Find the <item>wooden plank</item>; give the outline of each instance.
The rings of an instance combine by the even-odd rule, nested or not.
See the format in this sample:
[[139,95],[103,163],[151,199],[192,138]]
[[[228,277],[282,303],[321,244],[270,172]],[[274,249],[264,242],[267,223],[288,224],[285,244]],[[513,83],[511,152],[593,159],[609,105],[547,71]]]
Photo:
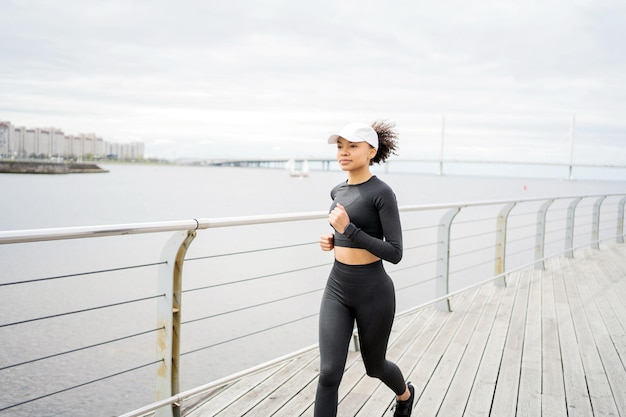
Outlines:
[[544,271],[542,282],[542,322],[541,326],[542,334],[542,386],[541,405],[542,415],[553,417],[567,417],[567,412],[564,381],[561,351],[559,340],[557,317],[555,302],[554,287],[554,275],[553,270],[549,269]]
[[[296,398],[292,399],[281,408],[275,412],[272,416],[277,417],[287,417],[313,415],[313,408],[317,383],[317,377],[304,387],[303,388]],[[250,416],[255,415],[253,411]]]
[[[476,295],[469,306],[463,310],[456,309],[455,313],[460,315],[459,325],[455,330],[455,334],[448,344],[443,354],[442,359],[424,391],[420,400],[420,409],[429,410],[424,414],[434,416],[441,412],[441,405],[449,394],[453,399],[455,395],[460,395],[460,401],[465,402],[464,391],[468,397],[475,374],[469,378],[456,378],[456,385],[462,388],[452,391],[451,386],[459,368],[462,359],[467,353],[467,349],[483,311],[489,300],[495,285],[481,287],[474,291]],[[446,413],[442,415],[450,415]]]
[[476,381],[481,359],[484,355],[501,301],[503,293],[502,287],[492,284],[487,284],[485,288],[489,290],[483,294],[484,298],[480,298],[476,301],[484,305],[477,304],[476,313],[478,315],[475,327],[473,328],[464,353],[460,359],[458,366],[438,413],[440,416],[459,417],[464,415],[470,395]]
[[185,416],[191,416],[197,410],[201,408],[213,399],[214,399],[220,394],[224,392],[233,383],[221,386],[220,386],[211,390],[190,398],[185,399],[181,404],[181,414]]
[[615,416],[619,415],[614,401],[609,382],[598,351],[598,345],[591,329],[591,325],[604,326],[601,322],[589,323],[585,307],[593,305],[593,295],[579,289],[580,285],[584,290],[584,282],[585,278],[582,268],[572,260],[562,263],[564,276],[568,277],[565,282],[569,303],[571,307],[572,318],[578,341],[578,345],[593,409],[594,416]]
[[[601,259],[605,261],[605,256],[598,255],[595,259],[588,260],[579,270],[578,288],[581,294],[586,294],[588,297],[581,297],[588,323],[588,330],[595,341],[597,353],[603,367],[596,372],[605,374],[607,379],[616,410],[626,410],[626,370],[615,345],[612,340],[605,316],[612,318],[612,312],[607,311],[608,301],[603,295],[615,286],[600,287],[597,282],[593,271],[597,271],[594,264]],[[606,403],[607,412],[612,412],[613,407]],[[601,309],[605,310],[605,314],[601,314]],[[606,401],[610,402],[608,396]]]
[[464,416],[471,417],[488,416],[490,412],[503,354],[507,334],[517,292],[519,288],[520,273],[510,274],[507,280],[508,283],[506,287],[500,289],[501,295],[500,304],[482,356],[480,362],[476,377],[466,406]]
[[527,268],[522,273],[518,282],[519,288],[517,292],[505,343],[500,371],[498,377],[492,405],[491,416],[496,417],[507,417],[514,416],[516,412],[520,378],[522,357],[522,352],[524,341],[525,328],[527,304],[530,288],[529,279],[530,272]]
[[[467,293],[467,298],[456,304],[455,310],[450,315],[445,327],[441,329],[414,371],[412,378],[416,383],[416,402],[414,406],[414,414],[422,416],[436,415],[444,395],[448,388],[451,375],[445,373],[450,373],[448,359],[446,355],[453,339],[458,333],[466,313],[476,298],[478,291],[473,290]],[[451,352],[449,356],[459,358],[466,347],[461,347],[461,352],[455,349],[458,345]],[[422,375],[426,376],[425,381],[415,380],[413,376]]]
[[615,313],[616,324],[615,331],[616,336],[624,334],[619,328],[626,329],[626,275],[624,271],[626,268],[626,245],[612,247],[608,250],[602,252],[604,256],[600,259],[594,259],[594,265],[597,272],[595,275],[598,285],[604,288],[603,293]]
[[[591,283],[602,288],[602,292],[605,302],[600,301],[596,303],[602,315],[610,334],[611,339],[622,361],[622,365],[626,363],[626,276],[623,271],[626,269],[626,246],[621,246],[622,251],[608,251],[607,255],[600,259],[594,259],[593,266],[593,277],[596,279]],[[623,263],[619,269],[620,262]],[[619,392],[626,392],[626,390],[622,390]]]
[[313,381],[317,382],[319,371],[319,356],[316,354],[308,363],[308,364],[294,375],[283,381],[277,381],[280,385],[260,402],[254,408],[253,415],[265,416],[269,416],[273,415],[279,410],[283,408],[289,403],[293,403],[292,408],[298,408],[303,412],[313,404],[315,392],[314,389],[305,393],[302,392],[304,388],[308,388]]
[[302,368],[306,367],[309,363],[318,354],[314,351],[310,351],[300,356],[290,360],[287,364],[264,380],[258,383],[253,390],[248,391],[245,395],[239,397],[236,403],[232,403],[227,407],[217,413],[211,414],[214,416],[236,416],[244,415],[255,407],[264,399],[270,395],[275,391],[277,386],[281,385],[286,380],[295,372],[299,372]]
[[542,301],[542,270],[532,269],[530,275],[530,288],[526,314],[525,334],[524,336],[518,397],[517,402],[517,411],[516,416],[523,417],[531,417],[540,416],[542,412],[541,392],[542,388]]
[[564,282],[564,273],[561,267],[561,262],[566,263],[565,258],[552,259],[550,264],[554,272],[554,287],[555,303],[562,360],[564,383],[567,402],[567,417],[587,417],[594,415],[588,393],[586,378],[580,355],[576,334]]
[[257,372],[239,380],[229,384],[223,389],[203,401],[201,405],[198,405],[191,410],[186,410],[184,415],[191,417],[207,417],[212,416],[235,402],[240,398],[255,388],[258,384],[286,366],[286,363],[280,363],[273,367]]

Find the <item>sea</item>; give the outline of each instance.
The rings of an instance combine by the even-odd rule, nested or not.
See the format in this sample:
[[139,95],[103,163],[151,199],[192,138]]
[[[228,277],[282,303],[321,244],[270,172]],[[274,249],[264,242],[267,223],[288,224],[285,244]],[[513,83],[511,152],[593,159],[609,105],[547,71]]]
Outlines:
[[[63,392],[66,387],[74,387],[154,360],[154,334],[131,339],[124,343],[82,351],[37,362],[32,359],[68,351],[155,327],[155,301],[148,301],[138,310],[134,303],[119,308],[113,315],[103,315],[98,311],[88,311],[76,317],[60,314],[121,300],[133,300],[157,292],[155,264],[170,234],[161,234],[112,238],[6,245],[0,247],[0,416],[110,416],[122,414],[154,401],[154,367],[148,367]],[[176,165],[100,163],[109,173],[52,175],[0,174],[0,231],[128,224],[326,211],[330,205],[330,189],[346,177],[337,167],[326,171],[312,164],[308,177],[293,177],[284,169]],[[277,258],[269,254],[251,254],[236,267],[220,259],[212,259],[206,254],[245,251],[261,242],[271,245],[315,241],[330,228],[322,219],[299,227],[289,224],[200,231],[186,256],[198,261],[185,263],[186,289],[216,286],[213,292],[190,291],[185,297],[188,317],[216,316],[210,327],[190,323],[183,333],[182,352],[195,351],[181,359],[181,390],[187,390],[317,342],[316,317],[320,294],[313,291],[324,284],[329,267],[318,268],[299,276],[277,278],[268,291],[254,282],[222,288],[222,282],[264,272],[279,262],[289,266],[294,259]],[[626,176],[623,169],[574,169],[573,179],[565,167],[460,164],[447,167],[441,176],[435,164],[416,167],[406,163],[373,167],[373,173],[393,187],[400,206],[626,193]],[[278,322],[285,311],[270,306],[254,313],[220,318],[217,312],[255,301],[259,294],[280,298],[288,286],[303,292],[311,291],[313,295],[294,301],[290,309],[306,319],[279,336],[272,332],[222,345],[265,319]],[[293,258],[306,263],[328,265],[330,255],[310,245],[294,253]],[[110,271],[120,265],[144,265],[135,271]],[[12,282],[42,279],[30,285],[5,285]],[[50,316],[51,320],[29,322],[33,317]],[[99,271],[93,274],[74,276],[75,271]],[[1,326],[18,321],[26,322],[16,326]],[[404,301],[399,310],[412,306]]]

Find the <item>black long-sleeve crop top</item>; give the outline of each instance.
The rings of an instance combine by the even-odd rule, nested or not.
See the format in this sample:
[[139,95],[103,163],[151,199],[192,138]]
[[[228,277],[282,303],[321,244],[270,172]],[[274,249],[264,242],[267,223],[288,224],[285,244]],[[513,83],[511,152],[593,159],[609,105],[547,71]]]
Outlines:
[[343,182],[334,187],[331,192],[332,203],[330,211],[339,203],[345,208],[351,222],[342,233],[335,231],[334,246],[366,249],[377,257],[395,264],[401,260],[403,252],[401,223],[395,194],[387,184],[374,175],[367,181],[360,184],[350,184]]

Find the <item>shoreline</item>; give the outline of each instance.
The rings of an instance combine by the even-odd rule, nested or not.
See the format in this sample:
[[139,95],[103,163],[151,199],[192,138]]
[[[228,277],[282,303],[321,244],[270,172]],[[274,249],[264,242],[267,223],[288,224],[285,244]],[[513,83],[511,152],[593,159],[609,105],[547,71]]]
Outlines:
[[76,173],[107,173],[110,172],[94,163],[54,162],[44,161],[0,161],[0,173],[23,174],[39,174],[54,175]]

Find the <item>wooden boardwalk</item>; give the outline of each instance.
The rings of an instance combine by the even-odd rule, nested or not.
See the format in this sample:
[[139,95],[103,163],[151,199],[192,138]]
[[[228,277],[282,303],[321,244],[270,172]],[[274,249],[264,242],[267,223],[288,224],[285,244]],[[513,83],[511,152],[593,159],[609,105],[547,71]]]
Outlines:
[[[626,416],[626,244],[606,244],[600,250],[584,249],[576,251],[574,258],[556,257],[547,261],[545,270],[529,268],[508,276],[507,287],[489,284],[456,296],[452,301],[454,311],[450,313],[429,307],[396,320],[387,356],[397,363],[416,388],[416,400],[413,415],[421,417],[491,416],[498,417],[524,416],[569,417]],[[204,396],[186,400],[181,407],[187,417],[232,416],[312,416],[318,372],[319,357],[316,349],[302,355],[223,386]],[[366,376],[359,352],[350,352],[340,391],[339,416],[392,416],[393,393],[378,381]]]

